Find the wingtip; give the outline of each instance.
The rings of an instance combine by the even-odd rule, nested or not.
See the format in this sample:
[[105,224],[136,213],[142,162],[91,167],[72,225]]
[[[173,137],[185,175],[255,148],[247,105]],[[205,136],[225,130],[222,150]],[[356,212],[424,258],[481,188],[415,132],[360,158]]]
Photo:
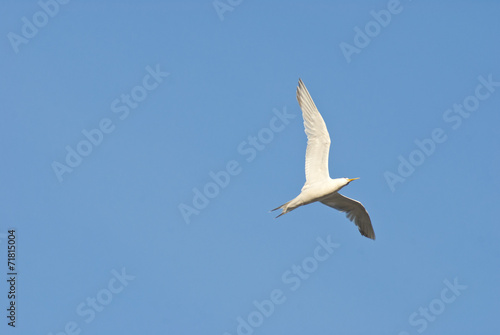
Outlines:
[[370,239],[375,240],[376,238],[374,233],[373,232],[369,234],[360,230],[361,235],[362,235]]
[[299,103],[300,106],[302,102],[301,93],[303,90],[305,86],[300,77],[299,79],[296,91],[296,97]]

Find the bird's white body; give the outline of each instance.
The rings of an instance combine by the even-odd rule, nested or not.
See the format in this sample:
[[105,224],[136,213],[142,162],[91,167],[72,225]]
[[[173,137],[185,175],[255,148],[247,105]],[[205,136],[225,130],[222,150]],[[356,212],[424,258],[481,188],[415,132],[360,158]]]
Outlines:
[[282,209],[282,213],[278,217],[287,213],[301,206],[309,204],[317,201],[343,212],[347,212],[347,217],[357,225],[361,234],[375,240],[375,236],[369,215],[363,205],[357,201],[346,197],[337,192],[352,181],[358,179],[338,178],[334,179],[330,178],[328,168],[328,157],[331,140],[325,124],[310,95],[302,81],[299,78],[299,84],[297,88],[297,99],[302,110],[305,130],[308,139],[308,143],[306,151],[306,161],[305,165],[306,181],[299,195],[290,201],[274,209]]
[[300,194],[292,200],[284,205],[282,214],[285,214],[289,212],[298,207],[322,200],[327,197],[337,192],[349,183],[348,178],[340,178],[334,179],[328,178],[327,180],[315,183],[316,184],[308,185],[303,187]]

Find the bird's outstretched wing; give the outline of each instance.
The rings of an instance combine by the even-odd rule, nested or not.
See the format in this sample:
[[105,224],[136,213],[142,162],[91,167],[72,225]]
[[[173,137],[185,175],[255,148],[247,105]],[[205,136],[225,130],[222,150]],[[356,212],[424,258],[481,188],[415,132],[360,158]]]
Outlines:
[[323,119],[315,105],[307,89],[300,78],[297,89],[297,99],[302,111],[304,122],[305,131],[308,141],[306,152],[305,168],[306,180],[304,187],[320,181],[329,179],[328,162],[329,150],[331,141],[327,128]]
[[342,212],[346,212],[346,215],[349,220],[354,221],[360,232],[364,236],[375,240],[375,234],[371,222],[370,218],[366,210],[362,204],[357,201],[344,196],[338,193],[335,193],[320,201],[321,203],[338,210]]

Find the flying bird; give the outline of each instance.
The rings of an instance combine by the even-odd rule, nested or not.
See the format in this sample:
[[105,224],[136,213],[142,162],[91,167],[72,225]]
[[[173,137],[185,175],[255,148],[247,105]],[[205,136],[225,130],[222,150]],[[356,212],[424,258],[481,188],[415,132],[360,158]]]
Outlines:
[[308,140],[307,144],[305,164],[305,169],[306,181],[299,195],[292,200],[272,210],[283,210],[276,218],[289,212],[301,206],[309,204],[318,201],[330,207],[346,213],[347,218],[355,223],[362,235],[371,239],[375,239],[375,235],[368,212],[361,203],[357,201],[344,196],[337,192],[357,178],[340,178],[332,179],[329,175],[328,163],[329,151],[331,140],[325,123],[313,101],[304,83],[299,79],[296,95],[301,108],[304,121],[305,132]]

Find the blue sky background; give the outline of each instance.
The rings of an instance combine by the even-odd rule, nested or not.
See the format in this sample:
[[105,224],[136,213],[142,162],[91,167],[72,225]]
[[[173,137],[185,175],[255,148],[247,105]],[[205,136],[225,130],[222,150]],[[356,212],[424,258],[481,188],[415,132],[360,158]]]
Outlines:
[[[73,1],[60,5],[57,13],[15,52],[8,33],[22,36],[23,18],[43,20],[37,1],[4,1],[0,16],[2,112],[1,116],[0,261],[2,278],[7,278],[7,228],[17,229],[17,329],[7,326],[7,280],[0,281],[1,334],[240,334],[420,334],[497,333],[500,295],[498,202],[500,197],[499,156],[500,85],[466,118],[451,122],[444,120],[446,110],[474,95],[480,76],[500,82],[499,1],[402,1],[388,23],[347,61],[339,47],[342,42],[354,45],[355,27],[362,29],[374,19],[370,12],[388,9],[388,1],[236,1],[220,18],[211,1]],[[343,190],[344,195],[360,200],[370,213],[378,240],[365,239],[343,214],[320,204],[311,204],[277,219],[267,211],[297,196],[304,182],[305,136],[295,90],[299,76],[304,80],[331,134],[330,171],[332,177],[362,177]],[[95,129],[104,118],[115,126],[81,163],[59,181],[52,167],[54,161],[65,165],[66,145],[74,149],[85,138],[81,131]],[[236,161],[241,170],[186,224],[178,205],[193,206],[194,189],[202,190],[211,181],[210,172],[225,170],[229,161]],[[437,127],[446,137],[412,174],[390,188],[384,173],[398,173],[399,155],[406,159],[418,148],[414,141],[429,138]],[[113,102],[142,84],[148,67],[170,73],[123,119],[110,108]],[[320,239],[329,238],[340,246],[314,269],[296,290],[281,277],[295,265],[309,264]],[[249,149],[248,137],[267,133],[276,111],[295,115],[250,161],[237,148]],[[269,299],[275,289],[286,299],[255,327],[238,330],[239,316],[246,321],[256,309],[254,302]],[[104,300],[89,322],[89,308],[87,298]],[[455,296],[445,283],[456,280],[462,287]],[[420,308],[433,308],[432,322],[421,315]],[[113,271],[131,276],[123,287]]]

